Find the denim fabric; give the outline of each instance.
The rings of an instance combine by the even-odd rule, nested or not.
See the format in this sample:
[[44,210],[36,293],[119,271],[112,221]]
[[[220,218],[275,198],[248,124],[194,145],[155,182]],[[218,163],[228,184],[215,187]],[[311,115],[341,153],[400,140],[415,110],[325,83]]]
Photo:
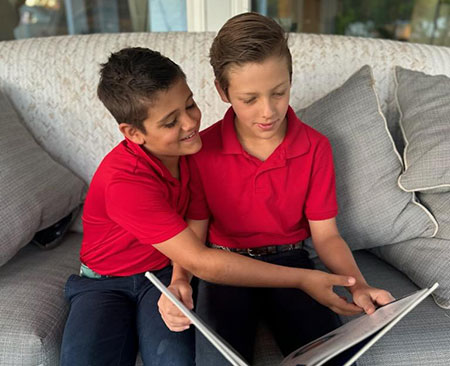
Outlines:
[[[71,306],[63,337],[61,353],[61,366],[68,366],[115,366],[134,366],[138,349],[145,365],[157,366],[193,366],[195,357],[194,336],[193,328],[183,332],[171,332],[163,322],[158,310],[157,302],[161,294],[143,274],[138,274],[133,276],[92,279],[75,275],[70,276],[65,287],[65,295]],[[172,267],[167,267],[154,273],[165,285],[169,285],[172,272]]]
[[[251,364],[253,356],[253,349],[257,322],[261,320],[266,322],[271,330],[279,347],[285,356],[301,346],[313,340],[334,329],[340,325],[340,321],[337,315],[317,302],[304,292],[296,289],[266,288],[249,288],[218,285],[200,280],[196,305],[197,313],[201,319],[229,343]],[[313,268],[313,264],[304,249],[289,251],[255,258],[270,263],[299,268]],[[229,364],[217,350],[197,331],[196,336],[196,362],[197,366],[215,365],[216,366]]]

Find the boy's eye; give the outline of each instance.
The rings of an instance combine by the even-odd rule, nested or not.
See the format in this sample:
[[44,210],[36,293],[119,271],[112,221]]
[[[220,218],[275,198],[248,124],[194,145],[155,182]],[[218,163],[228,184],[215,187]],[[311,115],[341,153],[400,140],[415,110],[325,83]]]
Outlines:
[[255,99],[256,98],[249,98],[251,99],[244,100],[242,101],[246,104],[249,104],[253,102]]
[[284,92],[285,91],[281,92],[274,93],[275,96],[282,96],[286,93]]
[[191,109],[195,107],[196,105],[196,104],[194,101],[193,103],[187,106],[186,109]]
[[169,123],[163,125],[165,126],[162,127],[167,128],[172,128],[176,125],[177,121],[176,118],[175,120]]

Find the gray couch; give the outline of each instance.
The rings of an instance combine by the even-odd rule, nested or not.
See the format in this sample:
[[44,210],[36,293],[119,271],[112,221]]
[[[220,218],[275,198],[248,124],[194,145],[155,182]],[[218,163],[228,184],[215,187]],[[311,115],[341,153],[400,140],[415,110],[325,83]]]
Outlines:
[[[448,79],[436,79],[410,70],[450,76],[450,49],[386,41],[345,37],[292,34],[290,40],[294,63],[291,104],[305,122],[324,132],[330,139],[334,151],[340,211],[338,222],[342,234],[353,250],[359,266],[370,284],[390,290],[397,297],[438,281],[441,285],[433,297],[428,298],[368,351],[359,361],[358,365],[448,365],[450,361],[450,183],[449,177],[450,155],[446,141],[450,141],[449,116],[445,101]],[[218,120],[226,108],[214,91],[212,71],[207,60],[208,49],[214,35],[210,33],[170,33],[166,34],[121,34],[53,37],[0,43],[0,184],[2,191],[0,199],[0,365],[58,365],[61,336],[69,308],[63,298],[64,283],[69,275],[79,270],[78,256],[82,235],[79,216],[55,249],[45,250],[27,244],[36,233],[76,210],[83,199],[86,187],[101,159],[121,138],[114,121],[95,97],[99,66],[111,52],[126,46],[142,46],[157,49],[180,64],[188,76],[188,81],[203,112],[203,128]],[[265,324],[259,330],[255,358],[256,365],[275,365],[282,359]],[[393,69],[397,64],[405,69]]]

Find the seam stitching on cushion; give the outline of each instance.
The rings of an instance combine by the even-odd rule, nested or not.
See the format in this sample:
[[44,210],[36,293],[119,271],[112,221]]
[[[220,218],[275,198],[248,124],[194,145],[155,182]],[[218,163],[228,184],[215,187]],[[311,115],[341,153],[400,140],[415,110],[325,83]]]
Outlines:
[[382,118],[384,123],[384,127],[392,146],[394,152],[397,157],[398,158],[402,168],[404,167],[403,163],[402,158],[395,145],[395,143],[391,134],[388,127],[386,118],[383,113],[381,109],[381,106],[378,94],[375,87],[375,83],[376,83],[373,72],[372,68],[371,67],[369,68],[370,72],[370,76],[372,80],[371,87],[374,93],[376,99],[377,105],[377,109],[379,114]]
[[[387,121],[381,109],[381,107],[378,94],[375,88],[375,82],[376,82],[374,77],[372,68],[369,67],[370,72],[370,76],[372,80],[371,87],[374,93],[376,99],[378,111],[384,122],[385,130],[391,142],[394,152],[398,158],[400,162],[402,168],[404,167],[403,163],[402,158],[396,147],[392,136],[388,128]],[[417,201],[415,196],[415,192],[407,192],[412,194],[411,201],[419,207],[423,209],[426,214],[430,219],[434,225],[435,229],[431,237],[433,237],[438,233],[439,226],[436,220],[430,211],[424,206]],[[398,185],[399,183],[398,179],[397,181]],[[401,117],[401,110],[400,115]],[[395,76],[395,71],[394,74]]]
[[435,227],[435,229],[432,235],[431,234],[431,238],[435,237],[439,229],[439,225],[437,221],[433,215],[431,211],[430,211],[417,200],[415,192],[411,192],[412,194],[412,202],[418,206],[418,207],[422,208],[429,217],[432,222],[434,223]]
[[409,146],[409,142],[406,136],[406,133],[403,126],[403,118],[404,116],[398,99],[398,95],[399,83],[397,74],[397,70],[402,69],[397,65],[394,70],[394,75],[395,89],[394,93],[395,97],[396,105],[400,115],[399,121],[400,131],[401,129],[403,139],[405,143],[404,152],[403,150],[404,169],[402,173],[398,178],[398,186],[403,190],[407,192],[425,191],[443,187],[450,187],[450,184],[446,183],[434,186],[417,187],[408,189],[401,183],[401,179],[406,172],[408,168],[407,155],[407,151]]

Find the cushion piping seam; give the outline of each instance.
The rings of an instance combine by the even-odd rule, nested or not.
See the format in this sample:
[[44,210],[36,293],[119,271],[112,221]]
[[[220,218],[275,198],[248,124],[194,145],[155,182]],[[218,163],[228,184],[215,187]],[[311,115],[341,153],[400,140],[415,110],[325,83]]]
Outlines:
[[[373,73],[372,67],[369,67],[370,75],[372,81],[371,86],[374,93],[377,104],[377,109],[379,114],[382,118],[384,123],[384,127],[388,137],[390,139],[393,151],[399,160],[402,168],[404,167],[401,155],[399,153],[395,145],[395,143],[389,130],[387,125],[387,121],[381,109],[381,107],[378,94],[375,88],[375,79]],[[439,227],[438,223],[430,211],[424,206],[417,201],[415,196],[415,192],[412,192],[411,201],[419,207],[423,209],[426,214],[434,225],[435,229],[430,237],[435,237],[438,231]],[[401,110],[400,113],[401,116]],[[395,71],[394,74],[395,76]],[[398,184],[398,179],[397,182]]]

